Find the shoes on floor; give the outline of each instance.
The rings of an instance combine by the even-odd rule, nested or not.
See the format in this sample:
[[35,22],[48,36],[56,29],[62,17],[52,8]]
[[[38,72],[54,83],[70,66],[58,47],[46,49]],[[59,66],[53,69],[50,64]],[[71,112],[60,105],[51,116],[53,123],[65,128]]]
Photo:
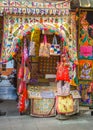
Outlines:
[[6,115],[6,112],[4,112],[0,111],[0,116],[2,116]]

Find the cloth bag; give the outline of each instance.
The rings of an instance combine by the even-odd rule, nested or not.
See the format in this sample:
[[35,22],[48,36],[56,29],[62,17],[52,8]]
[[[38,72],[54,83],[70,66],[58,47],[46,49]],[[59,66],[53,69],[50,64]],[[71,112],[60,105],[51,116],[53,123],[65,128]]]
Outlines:
[[65,97],[61,96],[57,96],[56,99],[56,107],[57,113],[61,114],[65,114],[70,113],[74,111],[74,102],[72,96],[73,95],[70,95]]
[[28,55],[31,56],[35,56],[35,42],[33,40],[34,30],[31,35],[31,39],[30,43],[28,47]]
[[47,42],[47,38],[45,34],[44,36],[44,40],[41,44],[40,42],[39,56],[44,57],[49,57],[50,55],[50,43]]
[[57,95],[63,96],[67,96],[70,95],[70,85],[67,81],[64,85],[62,85],[62,81],[58,81],[57,84]]
[[60,46],[61,45],[57,44],[57,39],[55,35],[54,35],[52,44],[50,48],[50,55],[56,55],[54,56],[60,55]]

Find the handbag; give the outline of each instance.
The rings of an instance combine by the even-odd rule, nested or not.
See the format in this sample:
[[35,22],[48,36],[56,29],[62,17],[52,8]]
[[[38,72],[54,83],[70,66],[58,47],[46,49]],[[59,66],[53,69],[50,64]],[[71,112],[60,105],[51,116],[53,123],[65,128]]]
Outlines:
[[57,84],[57,95],[63,96],[67,96],[70,95],[70,85],[67,81],[64,85],[62,85],[62,81],[58,81]]
[[33,40],[34,30],[31,35],[31,39],[30,43],[28,47],[28,55],[31,56],[35,56],[35,42]]
[[57,44],[57,39],[55,35],[54,35],[52,44],[50,48],[50,55],[57,55],[55,56],[60,55],[60,46],[61,45]]
[[58,114],[65,114],[70,113],[74,111],[74,102],[72,96],[73,95],[70,95],[65,97],[61,96],[57,96],[56,99],[56,109]]
[[41,44],[40,42],[39,56],[44,57],[49,57],[50,55],[50,43],[47,42],[47,38],[45,34],[44,36],[44,40]]

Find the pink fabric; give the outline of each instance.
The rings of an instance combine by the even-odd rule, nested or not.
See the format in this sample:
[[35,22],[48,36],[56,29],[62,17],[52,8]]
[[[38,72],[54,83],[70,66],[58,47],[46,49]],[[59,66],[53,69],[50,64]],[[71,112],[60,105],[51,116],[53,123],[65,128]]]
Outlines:
[[80,49],[80,55],[85,56],[85,57],[92,56],[92,46],[81,46]]

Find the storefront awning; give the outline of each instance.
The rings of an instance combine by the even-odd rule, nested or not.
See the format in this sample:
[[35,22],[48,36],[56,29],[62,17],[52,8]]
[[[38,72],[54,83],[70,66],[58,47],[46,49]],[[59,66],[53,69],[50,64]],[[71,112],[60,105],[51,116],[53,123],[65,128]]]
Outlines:
[[74,8],[78,7],[82,7],[85,8],[83,7],[88,8],[93,8],[93,0],[71,0],[71,7]]

